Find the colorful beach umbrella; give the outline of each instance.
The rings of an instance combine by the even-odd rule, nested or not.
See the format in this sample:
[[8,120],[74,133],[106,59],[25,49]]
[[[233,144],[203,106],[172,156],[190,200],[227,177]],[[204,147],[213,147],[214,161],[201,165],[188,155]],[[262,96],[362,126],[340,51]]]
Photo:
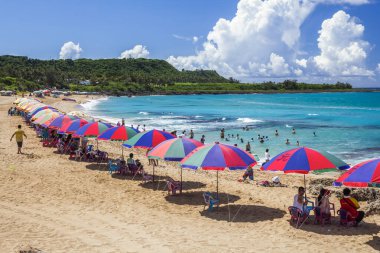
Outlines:
[[105,131],[100,135],[98,137],[99,140],[121,141],[125,141],[128,140],[140,132],[138,130],[131,127],[125,126],[117,126],[108,129]]
[[49,114],[56,112],[55,110],[49,109],[44,109],[46,110],[42,110],[38,112],[31,117],[31,120],[34,121],[40,117]]
[[218,172],[226,169],[227,168],[231,170],[241,170],[246,169],[253,166],[257,163],[254,158],[251,154],[237,147],[224,144],[217,143],[203,146],[197,148],[184,158],[181,162],[182,169],[183,168],[197,169],[200,168],[204,170],[217,170],[217,195],[218,193]]
[[137,134],[133,137],[124,143],[123,146],[130,148],[132,147],[137,148],[142,148],[147,149],[152,148],[156,146],[162,142],[166,140],[175,138],[175,136],[170,133],[154,129],[146,132],[142,132]]
[[300,147],[283,152],[273,158],[262,166],[261,169],[265,171],[282,171],[285,173],[294,173],[307,174],[311,171],[322,172],[335,170],[340,169],[340,170],[349,168],[349,165],[348,165],[338,158],[326,152],[317,151],[317,150],[305,147]]
[[83,119],[75,119],[77,120],[72,120],[74,121],[64,123],[60,129],[59,128],[59,133],[63,133],[72,134],[78,130],[80,128],[85,125],[89,123],[87,120]]
[[91,122],[81,127],[75,132],[74,136],[85,137],[97,137],[101,134],[108,129],[112,127],[110,124],[102,122]]
[[[205,145],[200,142],[196,140],[182,137],[171,139],[162,142],[155,147],[150,151],[148,153],[148,159],[160,159],[170,161],[180,161],[189,154],[195,149],[199,147]],[[182,192],[182,167],[181,170],[181,185],[180,192]]]
[[60,129],[63,125],[68,123],[76,119],[77,119],[77,117],[68,115],[62,115],[49,122],[50,123],[45,123],[46,125],[46,127],[53,129]]
[[148,154],[148,159],[160,159],[170,161],[180,161],[195,149],[203,145],[202,143],[196,140],[182,137],[171,139],[162,142],[152,149]]
[[380,158],[376,158],[362,162],[356,165],[350,169],[342,175],[334,182],[334,186],[341,186],[343,185],[351,187],[380,187]]
[[39,107],[38,107],[32,110],[28,113],[28,116],[31,117],[33,116],[40,111],[48,109],[55,111],[57,111],[54,107],[46,105],[44,105]]
[[[47,123],[49,121],[51,121],[60,116],[61,114],[57,112],[51,112],[53,113],[48,113],[44,115],[41,116],[34,121],[33,120],[33,124],[43,125]],[[46,128],[46,125],[45,126]]]

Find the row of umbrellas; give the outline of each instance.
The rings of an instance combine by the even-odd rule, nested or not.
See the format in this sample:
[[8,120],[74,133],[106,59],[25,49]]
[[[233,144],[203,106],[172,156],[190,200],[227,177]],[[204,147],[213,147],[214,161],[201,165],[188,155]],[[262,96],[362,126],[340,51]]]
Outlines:
[[[147,155],[149,159],[158,159],[181,162],[181,168],[212,170],[217,170],[217,193],[218,191],[218,172],[227,168],[231,170],[240,170],[257,164],[252,155],[237,147],[219,143],[205,145],[195,140],[186,138],[177,138],[170,133],[154,129],[146,132],[139,133],[136,129],[125,126],[119,126],[115,127],[107,123],[90,121],[70,115],[64,115],[54,108],[32,99],[23,99],[15,102],[18,109],[28,113],[27,116],[33,123],[65,133],[73,134],[74,137],[92,137],[98,140],[123,141],[123,147],[148,149],[150,150]],[[286,173],[294,173],[307,174],[312,171],[320,172],[349,169],[348,165],[338,158],[327,152],[304,147],[300,147],[286,151],[276,156],[262,166],[260,170],[269,171],[282,171]],[[354,166],[341,176],[333,185],[339,186],[344,185],[354,187],[380,186],[380,159],[373,159]],[[181,171],[181,183],[182,181],[182,169]]]

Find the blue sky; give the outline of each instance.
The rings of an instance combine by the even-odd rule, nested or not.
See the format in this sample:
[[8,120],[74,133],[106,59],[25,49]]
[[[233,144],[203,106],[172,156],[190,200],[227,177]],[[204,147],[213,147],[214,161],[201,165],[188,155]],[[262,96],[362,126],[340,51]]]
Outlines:
[[[151,58],[168,59],[175,67],[191,69],[202,68],[212,68],[226,76],[232,76],[245,81],[277,80],[287,78],[291,78],[313,82],[322,80],[326,82],[349,81],[358,86],[380,86],[380,66],[377,70],[380,59],[380,37],[378,30],[380,7],[378,1],[356,0],[313,0],[312,7],[296,5],[289,7],[288,0],[269,0],[267,4],[257,0],[149,0],[99,1],[95,0],[67,1],[42,0],[30,1],[13,0],[0,2],[0,54],[23,55],[33,58],[48,59],[58,59],[64,43],[71,41],[75,44],[79,44],[80,50],[73,54],[69,51],[62,57],[71,58],[117,58],[125,51],[124,57],[142,56]],[[318,45],[319,31],[325,20],[330,20],[326,26],[323,45]],[[332,37],[339,27],[346,27],[341,43]],[[296,16],[305,11],[304,17],[288,23],[289,17],[284,17],[288,12]],[[262,18],[259,16],[261,9],[272,10],[276,13]],[[347,55],[330,55],[334,51],[350,52],[347,61]],[[262,30],[257,30],[258,22],[264,21],[274,24],[264,24]],[[331,64],[342,61],[341,67],[335,69]],[[145,49],[143,54],[136,54],[141,48]],[[287,8],[287,12],[282,15],[281,10]],[[244,34],[238,31],[243,29],[248,29]],[[352,32],[356,34],[354,37],[346,35]],[[227,22],[217,22],[224,18]],[[206,38],[211,31],[211,39]],[[71,50],[72,45],[68,45],[67,50]],[[359,51],[360,55],[352,55]],[[313,2],[323,2],[318,5]],[[140,44],[140,48],[133,48]]]

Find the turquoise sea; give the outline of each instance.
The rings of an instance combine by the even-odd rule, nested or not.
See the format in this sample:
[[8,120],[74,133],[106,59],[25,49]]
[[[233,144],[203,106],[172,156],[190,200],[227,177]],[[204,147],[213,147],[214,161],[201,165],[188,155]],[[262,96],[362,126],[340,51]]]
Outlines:
[[[226,137],[234,135],[225,143],[236,144],[245,149],[246,142],[250,141],[252,152],[263,157],[266,148],[270,148],[271,157],[285,150],[296,147],[296,140],[303,146],[329,151],[349,163],[355,163],[369,158],[380,157],[380,92],[353,92],[351,93],[313,93],[291,94],[257,94],[235,95],[187,95],[165,96],[112,97],[91,101],[83,105],[85,111],[91,115],[115,123],[124,118],[127,125],[141,125],[145,124],[147,130],[154,128],[170,131],[176,130],[179,135],[184,129],[188,133],[192,128],[195,133],[195,138],[199,140],[203,133],[206,137],[206,142],[220,141],[219,134],[221,128],[225,128]],[[258,134],[269,137],[267,141],[260,143],[257,138]],[[277,138],[274,133],[276,128],[280,134]],[[247,126],[251,129],[248,132],[242,129]],[[287,137],[290,141],[290,145],[285,144]],[[292,134],[292,128],[296,129],[296,134]],[[236,138],[237,133],[243,140]]]

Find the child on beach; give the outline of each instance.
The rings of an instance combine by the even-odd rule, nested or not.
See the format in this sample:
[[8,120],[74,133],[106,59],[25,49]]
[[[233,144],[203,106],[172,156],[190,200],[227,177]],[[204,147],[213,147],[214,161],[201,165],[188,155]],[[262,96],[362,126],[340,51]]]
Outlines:
[[362,220],[364,217],[365,213],[362,211],[358,211],[358,210],[360,207],[357,200],[354,198],[350,196],[351,192],[352,191],[348,188],[345,188],[343,191],[343,197],[340,201],[341,207],[341,209],[345,210],[349,215],[349,216],[353,218],[355,223],[354,225],[358,225]]
[[238,180],[241,182],[244,182],[248,177],[251,182],[253,182],[254,178],[254,172],[252,167],[248,167],[242,177],[242,180]]
[[21,125],[18,125],[18,128],[11,137],[10,140],[11,142],[14,136],[16,136],[16,142],[18,147],[18,151],[17,154],[22,154],[22,151],[21,151],[23,143],[23,137],[27,138],[26,134],[25,133],[22,129],[21,131]]

